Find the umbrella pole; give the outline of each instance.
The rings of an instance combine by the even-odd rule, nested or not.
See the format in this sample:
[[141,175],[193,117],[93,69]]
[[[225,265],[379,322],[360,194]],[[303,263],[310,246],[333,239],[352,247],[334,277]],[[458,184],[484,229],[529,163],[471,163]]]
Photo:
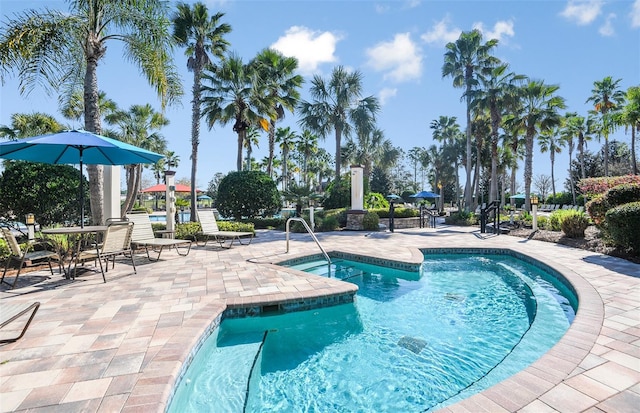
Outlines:
[[81,220],[80,225],[82,229],[84,226],[84,219],[85,209],[83,191],[83,162],[82,160],[83,150],[84,149],[80,148],[80,186],[79,184],[80,192],[79,194],[80,198],[80,204]]

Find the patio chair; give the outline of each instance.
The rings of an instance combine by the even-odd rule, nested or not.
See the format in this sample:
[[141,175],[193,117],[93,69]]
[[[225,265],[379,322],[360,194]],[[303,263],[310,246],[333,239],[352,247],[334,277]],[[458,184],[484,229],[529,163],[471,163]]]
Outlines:
[[[198,211],[197,216],[202,228],[201,235],[205,237],[204,245],[206,245],[209,239],[213,239],[219,243],[222,248],[231,248],[236,239],[240,245],[249,245],[254,237],[254,232],[248,232],[224,231],[219,230],[215,216],[212,211]],[[246,244],[242,244],[242,239],[250,239]],[[229,246],[225,247],[226,240],[229,240]]]
[[[134,224],[132,236],[132,246],[135,248],[144,248],[150,261],[155,261],[159,260],[161,253],[165,247],[175,247],[178,254],[182,256],[188,255],[193,241],[180,239],[156,238],[155,237],[148,213],[132,213],[126,215],[126,218]],[[158,256],[154,259],[150,257],[149,249],[157,252]],[[187,250],[181,253],[180,247]]]
[[40,305],[40,302],[28,303],[16,303],[16,304],[4,302],[0,307],[0,330],[10,325],[15,321],[19,319],[23,316],[30,313],[30,316],[18,336],[8,337],[9,338],[0,337],[0,343],[5,343],[14,342],[23,337],[34,317]]
[[[50,250],[44,249],[36,251],[28,251],[34,246],[38,245],[51,247],[50,243],[46,241],[31,242],[28,247],[23,250],[20,246],[12,232],[7,227],[0,227],[0,230],[9,248],[9,256],[7,259],[3,274],[0,280],[0,284],[4,282],[12,286],[10,288],[15,288],[19,276],[25,263],[32,263],[35,261],[47,260],[51,274],[53,275],[53,270],[51,263],[51,259],[58,261],[60,273],[62,273],[61,261],[58,253]],[[4,280],[10,264],[14,260],[19,262],[19,267],[12,284]]]
[[[73,275],[75,279],[75,274],[78,263],[83,263],[89,261],[98,261],[104,282],[106,283],[105,272],[108,272],[108,266],[110,258],[113,262],[111,268],[115,268],[115,257],[119,255],[128,256],[131,260],[132,265],[134,270],[134,274],[137,273],[133,256],[133,251],[131,247],[131,242],[134,223],[122,221],[114,221],[109,224],[104,234],[103,239],[101,244],[96,244],[94,249],[82,251],[76,256]],[[105,261],[105,266],[101,263]]]

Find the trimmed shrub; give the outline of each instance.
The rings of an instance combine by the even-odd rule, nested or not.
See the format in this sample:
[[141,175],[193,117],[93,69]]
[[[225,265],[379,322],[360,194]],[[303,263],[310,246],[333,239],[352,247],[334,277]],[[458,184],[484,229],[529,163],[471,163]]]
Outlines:
[[565,235],[571,238],[584,238],[586,228],[588,227],[589,223],[588,219],[585,214],[574,210],[567,210],[565,214],[562,215],[561,224],[561,228]]
[[[418,217],[420,213],[418,209],[408,208],[394,208],[394,218],[403,218]],[[368,210],[377,214],[379,218],[389,218],[389,209],[376,208]]]
[[[264,218],[256,217],[249,220],[242,220],[241,222],[247,223],[251,223],[255,229],[270,229],[283,227],[286,220],[282,218]],[[220,221],[219,224],[224,221]]]
[[549,217],[549,229],[552,231],[562,231],[562,224],[563,220],[573,212],[578,212],[573,210],[555,210]]
[[537,223],[539,228],[547,230],[549,230],[551,226],[550,223],[549,217],[545,216],[538,216],[537,219]]
[[176,224],[174,236],[177,239],[185,239],[196,240],[196,234],[201,231],[201,227],[199,222],[185,222],[187,223]]
[[600,195],[590,201],[586,205],[586,210],[589,215],[593,221],[597,226],[602,226],[605,222],[605,215],[608,209],[610,208],[605,195]]
[[623,176],[590,178],[582,179],[577,183],[581,193],[586,195],[591,198],[604,193],[609,189],[622,184],[627,184],[631,183],[640,184],[640,176],[636,175],[627,175]]
[[340,226],[338,219],[336,215],[330,215],[326,216],[316,223],[317,229],[322,232],[333,231],[337,230]]
[[363,226],[364,230],[375,231],[379,230],[379,217],[376,212],[369,211],[364,215],[363,220]]
[[640,184],[623,184],[612,188],[608,190],[605,194],[607,202],[610,208],[616,207],[628,203],[640,201]]
[[611,209],[606,214],[606,221],[609,235],[615,244],[623,247],[632,249],[636,254],[640,254],[640,220],[640,202],[630,202]]
[[452,214],[445,218],[445,224],[451,225],[466,226],[472,226],[478,224],[478,217],[474,214],[470,212],[464,211],[459,211],[458,213]]
[[281,205],[280,194],[273,179],[263,172],[259,171],[240,171],[236,172],[231,172],[222,179],[218,187],[218,191],[216,207],[222,216],[229,217],[234,217],[236,221],[240,221],[242,217],[253,217],[261,215],[267,216],[271,215],[280,210]]

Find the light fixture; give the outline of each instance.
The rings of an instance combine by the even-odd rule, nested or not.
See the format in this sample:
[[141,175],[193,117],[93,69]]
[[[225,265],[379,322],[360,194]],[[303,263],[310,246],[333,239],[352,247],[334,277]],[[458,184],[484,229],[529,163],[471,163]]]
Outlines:
[[26,225],[35,225],[35,216],[33,213],[29,213],[25,215],[25,221]]
[[531,205],[538,205],[539,200],[537,195],[533,194],[532,194],[530,199]]

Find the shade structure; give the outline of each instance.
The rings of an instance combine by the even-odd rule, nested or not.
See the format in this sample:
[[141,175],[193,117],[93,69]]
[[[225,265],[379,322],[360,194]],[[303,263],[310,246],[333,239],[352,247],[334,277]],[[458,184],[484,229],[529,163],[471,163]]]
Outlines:
[[520,194],[516,194],[509,197],[512,199],[524,199],[526,198],[526,194],[522,193]]
[[[143,189],[141,192],[144,193],[148,193],[157,192],[164,193],[166,190],[166,185],[164,184],[158,184],[151,187]],[[181,184],[175,184],[175,192],[180,192],[187,193],[191,192],[191,188],[189,186]],[[196,192],[202,192],[201,190],[197,189],[196,188]]]
[[155,163],[165,156],[120,141],[82,130],[68,130],[57,133],[49,134],[0,143],[0,158],[16,160],[21,160],[52,164],[80,164],[80,192],[81,226],[84,226],[84,204],[82,170],[84,164],[107,165],[119,165]]
[[199,200],[212,200],[212,198],[210,196],[206,195],[201,195],[196,198]]
[[438,198],[441,196],[437,194],[429,191],[422,191],[415,194],[410,196],[410,197],[415,198],[427,199],[432,198]]

